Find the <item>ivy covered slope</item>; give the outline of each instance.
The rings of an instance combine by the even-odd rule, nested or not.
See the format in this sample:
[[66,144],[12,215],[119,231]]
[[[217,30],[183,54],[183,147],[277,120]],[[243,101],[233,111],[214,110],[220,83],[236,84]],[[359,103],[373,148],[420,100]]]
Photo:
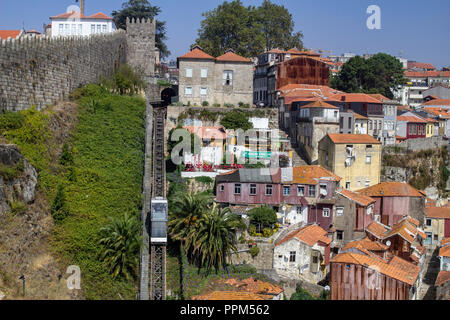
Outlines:
[[108,217],[118,218],[126,214],[138,216],[141,206],[145,129],[144,121],[145,103],[143,98],[106,94],[97,86],[89,86],[80,92],[82,97],[78,100],[79,108],[79,118],[72,145],[73,159],[73,169],[67,170],[63,180],[69,214],[65,220],[56,226],[54,234],[53,247],[60,257],[68,263],[79,265],[82,273],[82,286],[85,298],[90,299],[135,299],[136,282],[121,277],[113,279],[100,259],[102,248],[99,243],[101,236],[99,230],[108,223]]
[[[7,130],[2,132],[9,142],[16,143],[24,155],[37,170],[39,175],[39,188],[45,194],[48,204],[48,210],[52,212],[55,223],[52,234],[50,248],[58,259],[63,273],[69,265],[79,265],[82,274],[81,285],[83,297],[87,299],[134,299],[137,291],[137,283],[135,279],[122,277],[113,278],[100,257],[102,250],[100,229],[109,223],[108,217],[119,218],[126,214],[138,217],[141,206],[145,128],[144,124],[145,102],[141,97],[111,94],[97,85],[89,85],[85,88],[79,89],[71,96],[76,103],[75,111],[76,125],[65,137],[52,137],[53,131],[49,129],[54,121],[54,115],[50,108],[41,112],[33,109],[9,116]],[[54,208],[59,207],[56,216]]]

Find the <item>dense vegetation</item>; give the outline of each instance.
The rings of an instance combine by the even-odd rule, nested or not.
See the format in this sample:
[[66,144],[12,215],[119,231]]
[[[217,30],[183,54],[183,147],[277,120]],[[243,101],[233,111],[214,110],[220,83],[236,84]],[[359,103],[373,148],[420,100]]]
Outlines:
[[257,56],[266,50],[277,48],[286,50],[295,47],[300,50],[304,47],[302,42],[303,34],[300,32],[294,32],[294,21],[292,16],[284,6],[275,4],[268,0],[264,0],[262,4],[258,7],[251,6],[245,7],[240,0],[234,0],[230,2],[225,1],[213,10],[203,13],[204,20],[202,20],[201,25],[196,43],[199,45],[209,54],[216,57],[224,54],[227,49],[234,49],[236,53],[248,57],[253,57]]
[[323,290],[318,298],[315,297],[301,286],[302,285],[298,285],[296,289],[296,292],[293,293],[290,299],[291,300],[328,300],[329,298],[329,291],[324,291]]
[[348,62],[344,64],[339,75],[330,79],[330,86],[339,90],[350,93],[376,93],[381,94],[390,99],[394,98],[394,92],[399,86],[404,85],[406,81],[403,74],[403,64],[396,58],[387,54],[379,53],[368,59],[358,56],[351,58]]
[[88,299],[117,299],[121,297],[131,299],[135,298],[136,284],[133,278],[128,279],[120,275],[114,280],[109,271],[107,263],[103,263],[101,255],[106,249],[99,243],[102,238],[101,229],[108,225],[108,217],[120,218],[127,214],[134,217],[140,212],[141,202],[144,148],[144,123],[145,101],[139,97],[113,95],[99,85],[89,85],[76,91],[71,97],[78,103],[78,121],[75,132],[62,148],[59,159],[54,159],[50,151],[56,148],[55,143],[51,136],[50,124],[53,113],[50,109],[42,111],[31,109],[14,114],[9,113],[0,116],[1,132],[9,141],[16,144],[27,159],[37,169],[39,176],[39,188],[43,191],[49,202],[49,209],[56,222],[50,248],[58,257],[64,270],[68,265],[77,265],[81,268],[83,296]]

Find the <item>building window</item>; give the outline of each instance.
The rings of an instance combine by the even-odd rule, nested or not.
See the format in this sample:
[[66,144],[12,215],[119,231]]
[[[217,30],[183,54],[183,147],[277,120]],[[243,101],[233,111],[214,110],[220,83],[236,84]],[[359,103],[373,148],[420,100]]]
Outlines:
[[302,207],[299,207],[299,205],[296,209],[296,211],[298,215],[302,215],[303,214],[302,211]]
[[330,217],[330,209],[328,208],[323,208],[322,213],[324,218],[325,217]]
[[371,156],[366,156],[366,164],[371,164]]
[[369,187],[370,185],[370,180],[366,180],[365,183],[365,187]]
[[95,25],[93,24],[91,24],[91,34],[95,34]]
[[305,187],[303,186],[298,186],[298,196],[304,196],[305,194]]
[[192,87],[186,87],[185,90],[185,94],[188,95],[192,95]]
[[202,96],[206,96],[207,94],[207,88],[206,87],[202,87],[201,90],[201,94]]
[[207,71],[209,70],[205,69],[201,69],[201,78],[207,78],[207,74],[208,72]]
[[222,193],[225,189],[224,185],[220,185],[220,190]]
[[266,185],[266,195],[272,195],[273,191],[273,186],[271,185]]
[[233,71],[228,70],[224,70],[226,71],[223,71],[223,85],[230,86],[234,85],[233,84]]
[[336,215],[339,216],[343,216],[344,211],[344,207],[337,207],[336,210]]
[[351,183],[350,182],[346,182],[346,189],[350,189]]
[[70,26],[71,25],[67,24],[65,26],[65,34],[68,35],[70,34]]
[[343,240],[344,231],[341,230],[337,230],[336,233],[336,239],[339,240]]
[[77,25],[76,24],[72,24],[72,35],[76,35],[77,33]]
[[328,193],[327,190],[327,185],[325,184],[321,184],[320,187],[320,196],[322,196],[326,197]]
[[309,187],[309,197],[315,197],[316,191],[316,187],[311,185]]
[[426,224],[427,226],[431,226],[432,224],[432,220],[430,219],[426,219]]
[[83,34],[83,30],[82,32],[83,29],[82,26],[84,25],[80,24],[78,26],[78,34],[81,35]]
[[64,25],[63,24],[59,24],[59,33],[61,36],[64,32]]
[[291,251],[290,253],[289,262],[295,262],[296,260],[296,251]]
[[191,78],[192,76],[192,68],[186,68],[186,76],[187,78]]
[[334,118],[337,118],[338,116],[338,111],[334,111]]
[[101,25],[97,25],[97,33],[101,33]]
[[290,195],[290,186],[284,186],[283,189],[283,195],[287,196]]
[[103,27],[103,33],[106,33],[107,31],[107,26],[105,25],[103,25],[102,29]]
[[239,195],[241,194],[241,184],[235,184],[234,189],[234,194]]
[[250,184],[250,195],[256,195],[257,193],[257,185],[255,184]]

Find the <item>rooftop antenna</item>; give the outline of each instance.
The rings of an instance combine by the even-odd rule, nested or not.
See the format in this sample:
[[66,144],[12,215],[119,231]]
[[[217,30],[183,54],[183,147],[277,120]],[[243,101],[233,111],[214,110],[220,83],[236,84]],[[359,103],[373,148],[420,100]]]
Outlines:
[[83,15],[84,15],[85,11],[85,0],[75,0],[76,3],[80,2],[80,14]]

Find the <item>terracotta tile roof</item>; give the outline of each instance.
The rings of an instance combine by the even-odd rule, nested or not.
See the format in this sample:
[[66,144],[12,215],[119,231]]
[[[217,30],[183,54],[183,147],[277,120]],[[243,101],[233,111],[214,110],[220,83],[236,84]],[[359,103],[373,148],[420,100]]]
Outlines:
[[450,99],[434,99],[422,104],[424,106],[450,106]]
[[440,122],[436,120],[428,117],[427,119],[426,117],[427,122],[428,122],[431,123],[429,122],[434,123],[438,123]]
[[265,296],[248,292],[230,291],[215,291],[213,292],[205,295],[199,296],[195,296],[191,299],[194,300],[219,300],[223,301],[230,300],[243,300],[247,301],[256,300],[269,300],[272,298],[269,296]]
[[342,94],[337,94],[330,97],[330,101],[331,100],[342,102],[357,102],[366,103],[377,104],[381,104],[382,102],[374,98],[367,94],[359,93],[340,93]]
[[301,54],[303,52],[295,48],[292,48],[288,50],[287,53]]
[[443,219],[450,219],[450,207],[441,207],[427,206],[426,209],[426,215],[428,218]]
[[222,127],[194,126],[186,126],[182,128],[184,128],[190,132],[195,134],[199,137],[203,139],[211,139],[213,138],[219,140],[226,140],[227,136],[227,135],[224,128]]
[[356,120],[357,119],[364,120],[368,120],[368,118],[359,114],[360,113],[357,113],[352,110],[348,110],[348,112],[353,113]]
[[421,236],[424,239],[426,239],[426,234],[422,231],[407,218],[401,220],[393,226],[392,227],[390,231],[386,232],[384,239],[390,238],[391,237],[395,235],[399,235],[400,236],[405,240],[411,243],[416,239],[417,235]]
[[332,141],[336,144],[380,144],[382,143],[371,136],[366,134],[328,134],[328,135]]
[[394,256],[390,262],[382,259],[377,259],[369,255],[350,252],[346,252],[337,255],[331,259],[331,263],[344,263],[360,265],[370,269],[375,270],[389,277],[393,278],[413,286],[420,272],[420,267],[406,261],[398,257]]
[[224,283],[232,286],[237,288],[241,291],[248,292],[256,294],[273,295],[278,295],[284,291],[283,289],[276,285],[270,283],[255,279],[253,277],[247,278],[249,279],[239,280],[234,278],[230,279],[224,281]]
[[440,76],[446,77],[450,77],[450,71],[441,71],[435,70],[437,71],[428,71],[424,72],[416,71],[405,71],[404,73],[405,77],[412,78],[417,78],[436,77],[442,77]]
[[450,245],[447,245],[445,246],[441,248],[440,248],[439,252],[439,256],[446,257],[450,257]]
[[383,239],[385,235],[390,229],[389,227],[377,221],[374,221],[368,225],[366,229],[366,231],[370,232],[371,234],[375,236],[379,239]]
[[342,250],[346,250],[350,248],[362,248],[371,251],[384,251],[388,250],[389,247],[381,243],[374,241],[373,241],[368,238],[364,238],[362,239],[349,242]]
[[328,232],[319,226],[314,224],[315,225],[309,225],[293,232],[289,234],[274,246],[278,246],[294,238],[295,238],[306,244],[310,246],[314,246],[318,242],[324,243],[326,245],[330,244],[333,241],[327,237]]
[[292,183],[301,184],[310,184],[314,185],[319,183],[319,180],[340,181],[341,179],[340,177],[327,170],[319,165],[308,165],[304,166],[293,167],[293,178]]
[[93,15],[89,16],[90,19],[100,19],[113,20],[113,18],[101,12],[99,12]]
[[220,56],[216,58],[217,61],[230,62],[243,62],[252,63],[252,61],[251,60],[236,54],[232,51],[227,51],[225,54]]
[[202,59],[215,60],[215,58],[209,55],[202,50],[198,47],[194,47],[190,52],[182,56],[178,57],[178,59]]
[[396,102],[388,98],[381,94],[367,94],[370,96],[375,99],[381,101],[379,102],[383,102],[396,103]]
[[435,286],[439,286],[449,281],[450,281],[450,271],[446,271],[442,270],[443,271],[440,271],[437,277],[435,284]]
[[101,12],[99,12],[93,15],[89,16],[87,16],[76,11],[70,11],[72,12],[68,12],[54,16],[50,17],[50,19],[70,19],[68,18],[77,19],[92,19],[113,20],[113,18]]
[[423,109],[426,112],[440,118],[446,119],[450,118],[450,112],[447,110],[440,108],[425,107],[427,108]]
[[420,117],[410,116],[397,116],[397,121],[399,121],[411,123],[425,123],[428,121]]
[[428,63],[424,63],[408,61],[407,66],[408,69],[418,68],[419,69],[436,69],[432,64]]
[[368,196],[362,195],[351,191],[349,190],[343,189],[340,191],[338,191],[336,192],[344,196],[349,199],[354,201],[363,206],[367,206],[375,202],[376,200]]
[[15,39],[20,35],[21,31],[22,30],[0,30],[0,38],[1,40],[5,40],[9,38],[10,36],[13,39]]
[[274,48],[276,49],[272,49],[266,53],[285,53],[287,52],[279,49]]
[[410,185],[404,182],[382,182],[378,184],[364,189],[361,189],[356,192],[371,197],[384,197],[382,196],[391,197],[424,197],[423,193],[416,189]]
[[443,246],[447,244],[450,244],[450,237],[448,237],[441,240],[441,246]]
[[329,104],[325,102],[321,99],[319,97],[319,99],[302,107],[301,108],[301,109],[308,108],[315,108],[332,109],[339,109],[339,108],[333,105]]

